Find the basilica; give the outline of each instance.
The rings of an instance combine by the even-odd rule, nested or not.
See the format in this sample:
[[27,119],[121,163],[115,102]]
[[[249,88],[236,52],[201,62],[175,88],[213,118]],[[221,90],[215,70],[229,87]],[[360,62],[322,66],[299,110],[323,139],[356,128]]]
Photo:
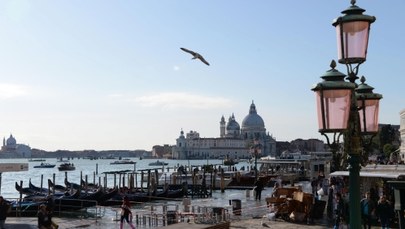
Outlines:
[[1,158],[14,158],[27,157],[31,157],[32,152],[30,147],[26,145],[22,144],[17,144],[17,142],[15,138],[14,138],[12,134],[10,134],[10,136],[6,141],[6,138],[3,138],[3,144],[1,148],[0,155]]
[[258,115],[254,102],[250,105],[249,114],[242,120],[242,128],[236,120],[233,113],[229,118],[227,123],[223,115],[220,121],[220,128],[219,137],[213,138],[200,138],[199,133],[195,131],[191,131],[185,135],[182,129],[180,135],[176,140],[176,145],[172,149],[172,153],[173,159],[221,159],[225,158],[238,159],[248,159],[252,157],[251,147],[255,144],[260,144],[260,156],[275,156],[276,152],[276,141],[266,130],[264,122],[260,115]]

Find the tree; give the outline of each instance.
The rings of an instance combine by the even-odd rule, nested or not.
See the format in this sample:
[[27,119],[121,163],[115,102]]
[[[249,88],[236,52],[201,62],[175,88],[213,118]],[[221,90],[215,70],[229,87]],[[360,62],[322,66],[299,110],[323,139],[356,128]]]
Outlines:
[[390,158],[391,153],[393,152],[393,148],[392,144],[385,144],[383,147],[383,151],[384,155],[386,158]]
[[392,127],[393,126],[389,124],[387,125],[382,125],[380,129],[379,134],[380,152],[384,152],[384,148],[386,144],[392,144],[395,140],[396,142],[397,131]]

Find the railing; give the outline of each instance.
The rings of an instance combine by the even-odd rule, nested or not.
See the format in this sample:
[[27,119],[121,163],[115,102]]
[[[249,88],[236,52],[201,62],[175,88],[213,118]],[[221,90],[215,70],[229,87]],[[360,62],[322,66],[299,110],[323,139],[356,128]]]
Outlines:
[[[66,202],[63,204],[59,203],[54,205],[53,216],[62,217],[87,218],[94,218],[95,221],[101,217],[101,208],[97,205],[97,201],[92,200],[70,199],[64,199]],[[22,201],[19,199],[8,198],[7,200],[11,202],[11,210],[8,215],[10,217],[36,217],[41,204],[46,204],[45,200],[29,201]]]

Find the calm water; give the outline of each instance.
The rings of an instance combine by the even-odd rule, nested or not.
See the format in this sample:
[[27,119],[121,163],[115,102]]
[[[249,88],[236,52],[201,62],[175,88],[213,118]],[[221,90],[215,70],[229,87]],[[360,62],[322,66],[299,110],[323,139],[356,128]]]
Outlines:
[[[32,168],[42,162],[30,162],[26,159],[2,159],[1,163],[29,163],[29,170],[22,172],[4,172],[2,176],[1,193],[6,199],[11,198],[18,198],[19,194],[15,188],[15,182],[23,181],[23,187],[27,187],[30,179],[34,185],[41,186],[41,174],[43,178],[43,187],[47,187],[47,180],[52,179],[55,174],[55,184],[64,185],[65,172],[58,171],[57,166],[62,163],[57,161],[57,159],[46,159],[46,163],[56,164],[55,168]],[[126,165],[110,165],[110,163],[118,159],[101,159],[97,160],[79,159],[70,160],[70,163],[74,163],[76,170],[67,172],[68,181],[79,184],[81,175],[84,179],[87,174],[88,182],[93,183],[93,178],[98,184],[99,176],[103,180],[106,175],[102,172],[129,170],[134,170],[138,171],[143,169],[160,168],[162,167],[154,167],[147,165],[151,162],[155,162],[157,159],[147,159],[139,160],[139,158],[129,158],[136,162],[135,166],[130,164]],[[229,200],[238,199],[242,201],[242,207],[244,214],[254,213],[254,210],[259,210],[266,207],[266,203],[264,202],[264,198],[272,194],[272,188],[267,187],[262,194],[262,202],[254,203],[252,194],[248,196],[246,190],[232,190],[228,189],[223,193],[219,190],[214,190],[212,198],[202,199],[191,199],[191,205],[196,206],[223,207],[230,210]],[[154,210],[159,212],[159,207],[167,206],[169,210],[173,210],[178,207],[182,208],[182,201],[170,200],[166,201],[149,202],[142,204],[138,204],[133,206],[136,210],[137,214],[150,214],[152,205]],[[116,223],[119,215],[119,206],[100,208],[101,214],[101,222],[109,228],[119,228],[119,223]],[[167,167],[173,167],[181,165],[186,166],[210,164],[221,164],[223,160],[164,160],[158,159],[168,163]],[[114,176],[111,174],[107,176],[107,187],[113,187],[114,183]],[[246,162],[241,162],[234,166],[239,170],[243,165],[245,168],[250,165]],[[303,184],[304,190],[309,190],[311,185]],[[139,228],[152,228],[147,225],[138,225]],[[99,175],[94,175],[97,167]],[[92,226],[88,228],[100,228]],[[251,205],[253,201],[254,206],[250,206],[249,202]]]
[[[55,184],[64,185],[65,174],[66,172],[58,171],[57,166],[63,162],[59,162],[54,158],[50,159],[46,159],[45,163],[56,164],[55,168],[32,168],[42,162],[30,162],[26,159],[1,159],[1,163],[29,163],[29,170],[21,172],[6,172],[2,173],[1,188],[1,195],[7,198],[18,198],[19,194],[15,188],[15,182],[19,183],[23,180],[23,187],[28,187],[29,179],[36,186],[41,186],[41,174],[43,178],[43,187],[47,187],[47,183],[48,179],[53,179],[53,175],[55,175]],[[74,163],[76,170],[67,172],[67,176],[69,182],[76,183],[80,183],[80,177],[82,176],[83,180],[87,176],[89,183],[98,183],[100,177],[102,184],[105,176],[104,172],[127,170],[133,170],[138,171],[143,169],[162,168],[158,166],[149,166],[148,163],[157,161],[154,159],[147,159],[139,160],[139,158],[129,158],[137,163],[136,164],[110,165],[110,163],[119,159],[100,159],[96,160],[82,159],[73,159],[68,162]],[[167,162],[169,164],[165,168],[172,168],[181,165],[186,166],[210,164],[221,164],[223,160],[167,160],[159,159],[159,161]],[[114,175],[110,174],[107,177],[107,187],[114,187]],[[245,162],[241,162],[235,166],[238,170],[243,166],[247,167],[249,165]],[[98,174],[96,174],[96,170],[98,170]],[[138,178],[138,183],[141,181]]]

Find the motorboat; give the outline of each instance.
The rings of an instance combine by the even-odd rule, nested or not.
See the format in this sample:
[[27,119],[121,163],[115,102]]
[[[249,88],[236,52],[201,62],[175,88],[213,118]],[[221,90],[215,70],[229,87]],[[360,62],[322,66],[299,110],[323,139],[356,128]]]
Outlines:
[[73,163],[62,163],[64,164],[60,164],[58,167],[58,170],[61,171],[71,171],[75,170],[75,167]]
[[53,168],[57,165],[54,164],[46,163],[41,163],[41,164],[33,166],[33,168]]
[[149,163],[149,166],[161,166],[168,165],[168,163],[166,162],[161,161],[157,160],[158,161]]
[[239,161],[237,161],[233,159],[225,159],[223,162],[224,165],[228,166],[232,166],[239,163],[237,162]]
[[136,162],[129,159],[121,159],[123,160],[119,160],[109,163],[113,165],[114,164],[122,165],[123,164],[136,164]]

